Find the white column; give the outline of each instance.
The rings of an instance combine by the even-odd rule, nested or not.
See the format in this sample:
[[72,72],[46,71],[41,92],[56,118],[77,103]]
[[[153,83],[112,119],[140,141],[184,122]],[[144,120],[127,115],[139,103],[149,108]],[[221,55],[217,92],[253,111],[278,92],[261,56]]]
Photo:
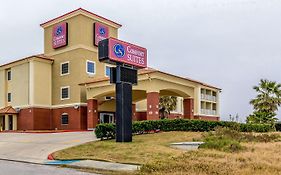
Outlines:
[[13,117],[13,130],[17,130],[17,115],[14,114]]
[[9,119],[8,115],[5,115],[5,129],[6,131],[9,130]]

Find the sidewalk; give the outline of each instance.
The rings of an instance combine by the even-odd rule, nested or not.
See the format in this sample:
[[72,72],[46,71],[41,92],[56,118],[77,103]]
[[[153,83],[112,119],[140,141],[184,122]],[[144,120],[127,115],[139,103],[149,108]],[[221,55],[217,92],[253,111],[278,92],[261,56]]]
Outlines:
[[101,161],[87,160],[81,160],[83,161],[76,160],[70,161],[72,160],[67,161],[63,161],[49,160],[51,161],[47,161],[43,164],[48,165],[67,165],[71,167],[88,168],[98,169],[102,170],[121,171],[135,171],[140,169],[140,165],[136,165],[124,164],[108,162]]

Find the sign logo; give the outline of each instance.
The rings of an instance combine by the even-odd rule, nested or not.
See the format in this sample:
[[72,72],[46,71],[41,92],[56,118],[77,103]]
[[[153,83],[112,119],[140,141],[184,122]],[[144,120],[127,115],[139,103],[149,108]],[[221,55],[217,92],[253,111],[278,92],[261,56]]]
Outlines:
[[106,33],[106,32],[105,28],[101,27],[99,30],[99,32],[101,35],[105,35]]
[[125,53],[125,51],[124,46],[118,43],[114,45],[114,54],[119,58],[120,58],[124,57]]
[[56,30],[56,36],[60,36],[63,32],[63,30],[62,26],[58,26]]

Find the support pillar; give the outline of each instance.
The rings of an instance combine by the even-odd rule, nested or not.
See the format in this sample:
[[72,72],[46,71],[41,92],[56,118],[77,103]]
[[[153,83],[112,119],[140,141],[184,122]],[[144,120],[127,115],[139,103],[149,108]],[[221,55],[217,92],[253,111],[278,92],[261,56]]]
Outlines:
[[13,130],[16,131],[17,129],[17,115],[14,114],[13,117]]
[[147,94],[147,120],[159,120],[159,92],[150,92],[148,93]]
[[188,99],[184,99],[183,103],[184,109],[184,118],[187,119],[194,119],[194,99],[190,98]]
[[98,121],[98,101],[94,99],[89,99],[87,102],[87,126],[88,130],[92,130],[97,127]]
[[8,115],[5,115],[5,131],[8,131],[9,129],[9,119]]

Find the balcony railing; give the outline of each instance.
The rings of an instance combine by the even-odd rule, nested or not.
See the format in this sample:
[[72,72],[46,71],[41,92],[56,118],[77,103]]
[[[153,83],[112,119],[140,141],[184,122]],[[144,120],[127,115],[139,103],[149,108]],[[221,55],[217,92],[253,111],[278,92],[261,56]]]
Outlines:
[[217,114],[216,110],[206,109],[201,109],[201,114],[210,115],[216,115]]
[[203,94],[201,94],[201,99],[215,102],[217,101],[217,97],[215,96]]

